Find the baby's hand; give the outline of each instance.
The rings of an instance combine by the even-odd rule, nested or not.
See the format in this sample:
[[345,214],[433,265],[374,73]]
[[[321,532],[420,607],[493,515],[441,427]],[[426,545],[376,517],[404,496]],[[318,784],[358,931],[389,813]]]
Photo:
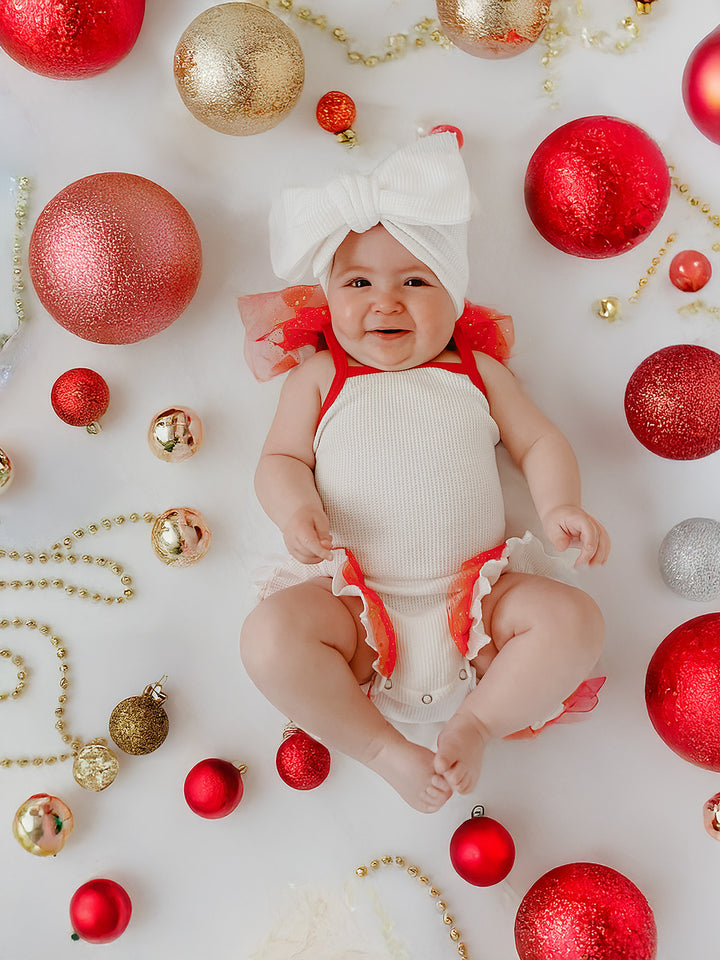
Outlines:
[[603,526],[579,506],[563,505],[552,509],[542,520],[545,533],[555,548],[562,551],[572,547],[580,548],[580,554],[575,562],[576,567],[583,564],[596,565],[603,564],[609,555],[610,547],[609,537]]
[[326,515],[322,510],[311,507],[304,507],[295,512],[289,520],[283,532],[284,539],[287,547],[293,557],[306,564],[314,564],[325,560],[332,559],[332,539],[330,534],[329,521]]

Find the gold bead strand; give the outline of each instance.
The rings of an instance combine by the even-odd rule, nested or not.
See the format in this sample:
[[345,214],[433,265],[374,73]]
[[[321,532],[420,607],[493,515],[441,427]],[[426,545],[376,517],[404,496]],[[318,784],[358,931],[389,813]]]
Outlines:
[[[672,185],[683,199],[691,206],[699,210],[715,228],[720,228],[720,216],[714,212],[708,202],[698,197],[691,192],[688,184],[683,182],[676,174],[675,168],[673,164],[669,163],[668,168]],[[720,251],[720,242],[713,243],[713,251]]]
[[0,352],[8,342],[21,328],[26,318],[24,297],[25,285],[22,257],[24,235],[30,197],[31,181],[27,176],[21,176],[15,180],[15,199],[14,216],[15,222],[12,245],[12,288],[16,326],[10,334],[4,333],[0,334]]

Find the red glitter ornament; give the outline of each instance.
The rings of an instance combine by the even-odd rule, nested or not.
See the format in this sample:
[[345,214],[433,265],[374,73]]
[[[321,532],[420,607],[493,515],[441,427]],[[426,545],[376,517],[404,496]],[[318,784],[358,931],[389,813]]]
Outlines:
[[678,460],[699,459],[720,449],[720,354],[699,345],[681,344],[666,347],[649,356],[636,368],[627,385],[624,404],[628,424],[635,437],[650,451],[664,458]]
[[276,766],[281,779],[292,788],[299,790],[309,790],[318,786],[328,777],[331,760],[330,753],[326,747],[303,731],[290,727],[286,732],[276,755]]
[[222,818],[234,811],[242,798],[244,790],[242,775],[246,768],[237,766],[223,759],[211,758],[200,761],[189,772],[184,783],[184,793],[185,799],[192,811],[203,818],[212,819]]
[[110,172],[92,175],[72,183],[57,194],[43,209],[33,229],[28,252],[29,272],[40,301],[59,324],[85,340],[108,344],[133,343],[160,332],[180,316],[192,299],[200,279],[202,258],[199,235],[187,211],[172,194],[150,180],[131,174]]
[[58,79],[81,79],[102,73],[116,64],[131,50],[138,36],[144,17],[145,0],[73,0],[23,0],[15,3],[4,2],[0,11],[0,46],[16,61],[33,72]]
[[570,863],[553,869],[540,878],[525,895],[518,910],[515,922],[515,945],[520,960],[655,960],[657,948],[657,932],[652,910],[640,890],[626,877],[612,868],[595,863]]
[[690,118],[696,127],[710,140],[720,144],[720,26],[709,34],[694,48],[685,66],[682,81],[682,94],[685,107]]
[[503,880],[511,870],[515,859],[515,847],[512,837],[505,827],[497,821],[484,815],[484,810],[481,805],[473,809],[471,818],[463,822],[455,831],[450,842],[450,858],[455,871],[467,882],[477,886],[490,886]]
[[70,918],[74,933],[72,939],[81,939],[96,944],[107,943],[116,939],[125,931],[131,918],[132,906],[130,897],[121,885],[110,879],[98,878],[84,884],[75,891],[70,903]]
[[318,102],[316,110],[317,121],[322,129],[335,134],[341,133],[351,128],[356,118],[356,105],[350,96],[340,91],[333,90],[323,95]]
[[464,143],[464,139],[462,131],[458,127],[447,124],[441,124],[435,126],[429,131],[429,135],[446,132],[453,133],[457,140],[459,148],[462,148]]
[[674,286],[685,292],[696,292],[706,285],[712,274],[712,267],[708,258],[700,252],[695,250],[686,250],[678,253],[672,260],[669,267],[669,277]]
[[720,698],[720,613],[710,613],[687,621],[675,629],[661,642],[650,661],[646,675],[645,696],[648,713],[653,727],[664,742],[678,755],[694,764],[715,771],[720,771],[720,719],[718,713]]
[[584,258],[604,258],[617,255],[637,245],[659,222],[668,203],[671,184],[666,162],[657,144],[639,127],[622,119],[606,116],[590,116],[572,121],[558,128],[539,145],[530,159],[525,176],[525,202],[531,220],[542,236],[561,251]]
[[109,389],[105,380],[96,372],[87,368],[73,368],[60,375],[55,382],[51,391],[51,404],[58,417],[70,426],[92,427],[106,411],[109,403]]

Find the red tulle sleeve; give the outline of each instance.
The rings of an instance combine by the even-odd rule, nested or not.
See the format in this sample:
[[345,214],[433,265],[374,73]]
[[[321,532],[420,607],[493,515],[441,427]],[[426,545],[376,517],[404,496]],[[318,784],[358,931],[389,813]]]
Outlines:
[[473,350],[487,354],[499,361],[505,363],[509,359],[514,342],[514,331],[512,318],[489,308],[477,305],[466,300],[464,310],[457,322]]

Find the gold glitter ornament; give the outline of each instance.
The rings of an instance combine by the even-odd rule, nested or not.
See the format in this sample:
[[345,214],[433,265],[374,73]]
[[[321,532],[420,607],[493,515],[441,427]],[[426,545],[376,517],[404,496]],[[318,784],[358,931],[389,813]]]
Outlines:
[[438,17],[442,28],[451,41],[461,49],[475,56],[490,59],[512,57],[522,52],[541,36],[550,12],[551,0],[437,0]]
[[162,684],[165,677],[161,681],[148,685],[139,696],[130,697],[120,702],[112,711],[109,721],[110,735],[117,746],[125,752],[132,755],[144,755],[152,752],[162,745],[168,733],[169,723],[167,715],[162,705],[167,696],[162,689]]
[[98,739],[89,742],[82,747],[75,757],[73,765],[73,776],[77,783],[85,789],[99,792],[105,789],[115,781],[119,768],[118,758],[107,745],[104,739]]
[[0,448],[0,493],[3,493],[9,486],[13,478],[13,465],[8,455]]
[[218,132],[238,136],[254,135],[272,128],[288,115],[297,102],[304,84],[304,59],[298,39],[292,30],[271,12],[251,3],[224,3],[205,10],[185,30],[175,50],[174,75],[178,91],[189,111],[201,122]]
[[27,799],[16,811],[13,821],[13,834],[24,849],[36,856],[54,856],[61,850],[73,828],[73,816],[68,806],[57,797],[46,794],[36,794]]
[[153,418],[148,433],[148,442],[154,455],[165,462],[177,463],[186,460],[196,453],[202,441],[202,424],[196,412],[188,407],[177,406],[163,410]]
[[167,510],[156,518],[151,529],[151,543],[156,554],[164,563],[177,567],[184,567],[195,563],[207,553],[211,539],[211,531],[200,512],[191,508],[181,507]]

